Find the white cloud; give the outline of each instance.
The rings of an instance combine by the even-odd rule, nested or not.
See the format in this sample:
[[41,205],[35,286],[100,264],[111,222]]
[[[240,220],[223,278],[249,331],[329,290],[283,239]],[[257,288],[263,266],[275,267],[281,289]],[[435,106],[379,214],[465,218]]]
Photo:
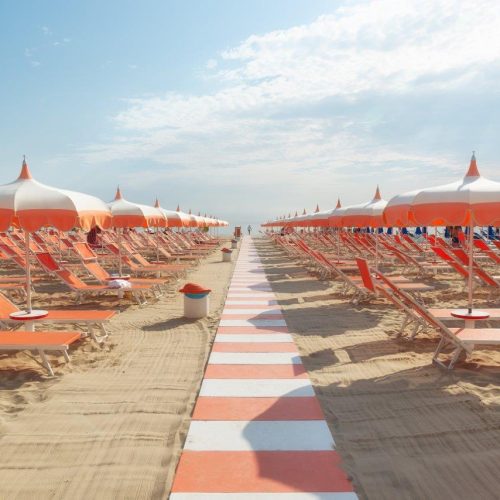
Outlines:
[[380,142],[376,132],[393,110],[384,107],[375,117],[366,112],[353,117],[348,107],[367,96],[411,96],[417,93],[437,94],[475,87],[477,80],[487,89],[491,83],[485,76],[485,70],[500,62],[500,10],[496,0],[459,1],[455,0],[382,0],[347,4],[309,24],[252,36],[207,62],[206,67],[215,77],[220,89],[212,94],[190,95],[170,92],[156,97],[127,99],[123,110],[112,119],[117,132],[114,139],[85,149],[82,154],[86,161],[96,163],[131,158],[152,160],[158,165],[153,178],[184,179],[209,173],[208,183],[231,186],[240,184],[257,186],[274,182],[286,187],[275,197],[278,201],[298,196],[314,189],[325,193],[357,186],[362,195],[366,186],[358,186],[350,180],[355,169],[373,184],[377,175],[398,190],[394,177],[410,182],[417,166],[434,179],[452,166],[457,152],[437,151],[417,152],[399,143],[396,136],[393,142]]
[[45,26],[43,26],[41,27],[42,33],[46,36],[51,36],[52,34],[52,32],[49,27]]
[[209,70],[211,70],[215,69],[218,65],[218,63],[216,59],[209,59],[206,64],[206,68]]

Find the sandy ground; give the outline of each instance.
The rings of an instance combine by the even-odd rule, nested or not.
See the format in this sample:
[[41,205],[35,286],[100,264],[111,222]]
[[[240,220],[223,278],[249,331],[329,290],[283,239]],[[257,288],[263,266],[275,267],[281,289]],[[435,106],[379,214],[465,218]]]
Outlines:
[[[431,333],[419,337],[413,342],[392,338],[402,322],[402,316],[382,300],[354,307],[338,293],[340,288],[335,282],[320,281],[292,262],[269,241],[256,239],[256,244],[285,315],[288,326],[294,335],[305,366],[310,376],[348,473],[360,498],[379,499],[438,499],[443,498],[466,499],[499,499],[500,492],[500,350],[477,350],[469,360],[459,362],[453,372],[446,372],[432,365],[431,360],[438,339]],[[467,301],[460,282],[449,274],[430,281],[438,289],[425,295],[428,305],[461,306]],[[500,307],[497,299],[492,301],[483,293],[477,292],[477,305]]]
[[[187,429],[191,412],[202,378],[206,361],[222,308],[233,265],[221,262],[220,252],[216,251],[185,279],[171,285],[169,294],[156,303],[149,304],[145,307],[128,306],[110,324],[111,337],[101,349],[89,340],[82,341],[72,352],[70,366],[54,360],[56,378],[48,379],[36,359],[25,353],[0,356],[0,498],[11,499],[119,499],[166,498],[168,494]],[[212,288],[210,317],[196,321],[182,319],[182,296],[175,291],[186,281],[193,281]],[[49,295],[42,285],[35,299],[36,306],[75,307],[64,294]],[[87,307],[116,308],[116,302],[111,298],[87,303]]]

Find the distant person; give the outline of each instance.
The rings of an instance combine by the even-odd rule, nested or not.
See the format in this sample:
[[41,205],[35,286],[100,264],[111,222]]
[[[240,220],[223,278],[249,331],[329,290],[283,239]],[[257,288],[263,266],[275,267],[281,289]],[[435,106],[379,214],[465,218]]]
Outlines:
[[252,228],[251,225],[248,225],[247,229],[248,233],[248,235],[251,235]]
[[100,230],[99,226],[94,226],[87,234],[87,243],[92,246],[99,246],[99,241],[98,234],[101,233],[101,228]]

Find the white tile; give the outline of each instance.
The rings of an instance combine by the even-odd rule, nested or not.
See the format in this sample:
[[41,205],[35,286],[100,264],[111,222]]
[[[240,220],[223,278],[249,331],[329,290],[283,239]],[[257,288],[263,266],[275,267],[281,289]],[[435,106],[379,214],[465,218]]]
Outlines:
[[252,342],[259,343],[270,343],[293,342],[293,338],[290,334],[284,333],[279,333],[275,334],[217,334],[215,338],[215,343],[225,343],[229,342],[236,343]]
[[269,309],[265,307],[260,308],[256,308],[238,309],[228,308],[223,310],[222,315],[230,315],[255,314],[256,316],[260,315],[264,315],[282,316],[283,314],[281,309]]
[[289,352],[256,353],[238,353],[212,352],[209,359],[209,364],[239,364],[246,365],[250,364],[273,365],[290,365],[288,364],[298,365],[302,364],[300,357],[297,353]]
[[204,379],[202,383],[199,396],[227,397],[307,397],[316,395],[308,378],[298,378],[296,379]]
[[357,495],[352,492],[303,492],[283,493],[279,492],[265,493],[255,493],[171,493],[170,500],[357,500]]
[[254,318],[246,320],[242,319],[222,319],[219,324],[219,326],[230,327],[249,327],[253,326],[258,327],[283,327],[287,326],[285,319],[252,319]]
[[335,448],[334,441],[325,420],[306,420],[304,421],[192,421],[187,436],[184,449],[198,451],[329,451]]

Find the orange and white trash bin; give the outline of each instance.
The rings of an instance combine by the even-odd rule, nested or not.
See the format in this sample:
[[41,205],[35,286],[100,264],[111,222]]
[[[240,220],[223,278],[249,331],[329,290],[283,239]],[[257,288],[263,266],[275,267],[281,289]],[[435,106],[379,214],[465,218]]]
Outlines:
[[231,262],[232,258],[232,250],[228,248],[222,248],[221,253],[222,251],[222,261],[225,262]]
[[184,294],[184,317],[192,319],[199,319],[208,316],[209,312],[209,293],[212,291],[202,286],[194,283],[186,283],[183,288],[178,291]]

